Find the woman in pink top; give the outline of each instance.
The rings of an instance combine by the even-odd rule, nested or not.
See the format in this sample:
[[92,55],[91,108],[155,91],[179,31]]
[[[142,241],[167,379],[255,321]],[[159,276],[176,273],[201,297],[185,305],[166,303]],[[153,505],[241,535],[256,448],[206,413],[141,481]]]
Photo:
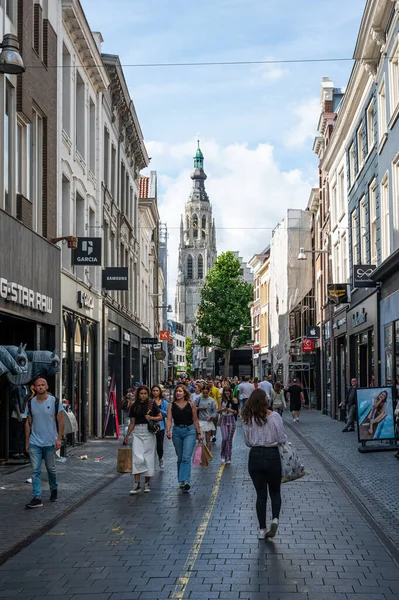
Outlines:
[[[242,412],[242,418],[245,442],[247,446],[251,448],[249,455],[248,469],[257,494],[256,508],[259,525],[258,539],[262,539],[275,537],[278,528],[281,505],[281,496],[280,492],[281,482],[281,463],[278,445],[287,441],[281,416],[276,412],[269,410],[266,394],[261,388],[254,390],[246,403]],[[270,494],[272,509],[272,522],[269,530],[266,529],[266,506],[268,493]]]

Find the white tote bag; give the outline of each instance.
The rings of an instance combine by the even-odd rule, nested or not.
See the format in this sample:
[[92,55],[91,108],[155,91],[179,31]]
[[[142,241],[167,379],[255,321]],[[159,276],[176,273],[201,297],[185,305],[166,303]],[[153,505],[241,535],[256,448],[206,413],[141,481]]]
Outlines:
[[279,450],[281,462],[282,472],[282,483],[295,480],[302,477],[306,474],[304,467],[293,445],[289,441],[279,445]]

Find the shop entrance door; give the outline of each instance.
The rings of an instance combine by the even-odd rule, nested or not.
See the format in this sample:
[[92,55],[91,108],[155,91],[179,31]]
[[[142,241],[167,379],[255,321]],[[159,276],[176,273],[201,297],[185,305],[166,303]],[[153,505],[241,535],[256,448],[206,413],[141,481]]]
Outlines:
[[84,402],[85,404],[85,394],[83,393],[82,382],[82,371],[83,361],[82,344],[81,327],[78,321],[76,325],[74,341],[74,404],[73,409],[78,424],[77,441],[81,441],[84,436],[85,426],[83,413],[85,409]]
[[368,387],[368,383],[369,379],[368,374],[368,364],[369,360],[368,353],[368,344],[360,344],[359,347],[359,387]]

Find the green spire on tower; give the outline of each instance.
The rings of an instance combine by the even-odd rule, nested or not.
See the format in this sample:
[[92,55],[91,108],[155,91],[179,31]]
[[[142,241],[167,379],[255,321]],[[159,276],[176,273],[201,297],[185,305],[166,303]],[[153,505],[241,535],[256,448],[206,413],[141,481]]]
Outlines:
[[200,148],[200,142],[198,138],[197,143],[198,147],[194,158],[194,169],[198,169],[203,170],[203,166],[204,158],[203,154]]

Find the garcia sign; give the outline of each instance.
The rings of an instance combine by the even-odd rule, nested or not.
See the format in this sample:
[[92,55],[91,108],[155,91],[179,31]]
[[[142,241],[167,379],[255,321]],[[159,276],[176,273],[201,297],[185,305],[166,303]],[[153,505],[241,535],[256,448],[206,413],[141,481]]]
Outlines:
[[52,298],[16,283],[7,281],[5,278],[0,278],[0,298],[1,298],[19,305],[25,306],[37,311],[52,314],[53,300]]
[[91,237],[93,238],[85,237],[78,237],[78,245],[76,249],[72,252],[73,258],[73,264],[78,265],[87,264],[91,266],[101,266],[102,237]]

